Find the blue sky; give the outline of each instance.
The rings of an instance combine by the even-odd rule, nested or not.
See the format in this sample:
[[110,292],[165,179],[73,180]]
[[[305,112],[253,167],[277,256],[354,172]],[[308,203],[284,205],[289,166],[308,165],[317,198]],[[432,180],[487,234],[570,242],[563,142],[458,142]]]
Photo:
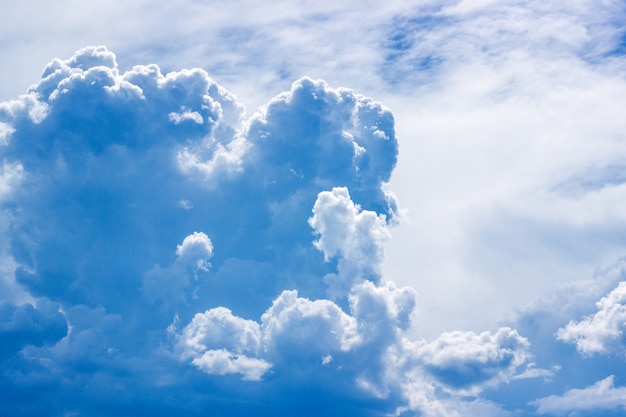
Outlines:
[[619,416],[626,410],[626,183],[626,117],[625,5],[619,1],[538,2],[505,0],[346,2],[181,1],[170,3],[130,0],[123,5],[32,1],[5,5],[0,20],[3,73],[0,86],[0,416],[288,416]]

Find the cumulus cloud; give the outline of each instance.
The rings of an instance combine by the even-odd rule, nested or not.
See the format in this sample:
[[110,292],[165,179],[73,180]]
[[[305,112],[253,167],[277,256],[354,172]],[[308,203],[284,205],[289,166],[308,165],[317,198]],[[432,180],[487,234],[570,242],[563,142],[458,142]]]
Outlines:
[[564,415],[574,415],[578,412],[585,411],[595,413],[613,410],[622,410],[626,409],[626,387],[615,387],[614,383],[615,377],[612,375],[592,385],[582,389],[572,389],[565,392],[562,396],[554,395],[536,400],[532,402],[539,414]]
[[471,332],[452,332],[444,333],[435,340],[419,348],[417,355],[423,362],[428,372],[434,376],[447,387],[469,392],[478,392],[483,386],[487,386],[510,380],[515,374],[518,368],[530,359],[530,343],[511,328],[500,328],[495,333],[485,332],[478,334]]
[[[462,396],[508,381],[529,359],[527,341],[512,329],[502,328],[493,333],[450,332],[431,342],[408,336],[417,302],[417,292],[382,276],[383,251],[399,209],[388,183],[398,156],[392,111],[368,97],[304,77],[248,118],[237,99],[198,68],[163,74],[157,65],[138,66],[121,73],[114,54],[105,47],[87,47],[66,60],[55,59],[24,96],[0,106],[2,129],[2,207],[6,280],[24,291],[36,307],[3,304],[7,333],[16,342],[3,355],[9,357],[1,387],[32,397],[58,414],[94,414],[117,395],[121,408],[139,398],[150,399],[132,407],[140,413],[203,415],[208,407],[228,415],[246,414],[262,405],[280,415],[296,413],[303,405],[324,415],[410,413],[444,416],[461,409],[499,410],[497,406]],[[49,381],[49,394],[40,394],[19,383],[17,377]],[[285,402],[275,392],[293,392],[293,403]],[[2,411],[8,413],[19,404],[10,401]],[[319,397],[311,398],[307,390],[315,389]],[[341,411],[332,407],[339,402],[346,405]],[[153,412],[156,403],[169,406]]]
[[[180,394],[197,376],[185,376],[191,368],[205,377],[235,375],[261,384],[271,374],[289,375],[293,383],[308,386],[304,375],[330,375],[346,368],[341,384],[348,388],[369,359],[377,360],[380,349],[360,360],[349,359],[349,353],[368,345],[366,314],[347,314],[339,304],[326,299],[325,275],[337,272],[337,265],[348,263],[361,280],[378,282],[387,220],[395,215],[395,203],[386,186],[396,161],[397,149],[392,113],[379,103],[346,89],[333,89],[324,82],[303,78],[248,119],[237,99],[198,68],[163,74],[157,65],[137,66],[121,73],[115,55],[105,47],[87,47],[66,60],[56,59],[45,68],[41,80],[16,100],[0,104],[2,139],[2,230],[7,238],[3,253],[6,286],[20,289],[36,308],[3,302],[7,336],[16,342],[2,355],[14,356],[23,350],[21,360],[6,366],[22,366],[25,377],[52,380],[56,399],[37,397],[60,414],[102,406],[104,397],[86,395],[80,404],[70,399],[82,386],[94,392],[103,380],[112,388],[129,383],[137,395],[163,385]],[[353,231],[326,262],[314,242],[308,220],[321,191],[342,198],[344,216]],[[396,297],[385,294],[390,325],[405,328],[413,303],[401,290]],[[10,378],[0,380],[4,388],[26,392]],[[327,213],[324,221],[332,222],[332,209],[318,208],[315,219]],[[47,299],[58,307],[56,312],[41,309]],[[353,387],[352,402],[365,399]],[[65,388],[60,387],[64,376],[71,376]],[[179,404],[172,409],[196,412]],[[196,392],[199,403],[211,403]],[[29,316],[31,325],[18,318]]]
[[143,283],[142,290],[150,302],[160,302],[166,307],[185,300],[189,295],[187,290],[192,283],[196,282],[194,292],[198,290],[197,283],[199,276],[207,272],[210,266],[209,260],[213,255],[213,249],[212,242],[204,232],[196,232],[185,237],[182,243],[177,246],[176,252],[177,258],[172,265],[165,267],[157,265],[144,273],[142,279]]
[[230,310],[220,307],[196,314],[193,319],[181,332],[177,337],[177,349],[183,359],[192,358],[192,363],[209,374],[241,373],[245,379],[258,380],[276,362],[288,363],[292,366],[304,368],[320,364],[323,358],[330,357],[337,352],[348,351],[359,342],[356,320],[346,314],[336,305],[328,300],[318,300],[312,301],[298,296],[296,291],[285,291],[274,300],[272,306],[262,315],[260,323],[234,316]]
[[326,260],[335,257],[339,257],[338,274],[328,274],[324,279],[329,285],[330,294],[335,297],[344,296],[357,283],[365,279],[376,282],[380,280],[380,270],[384,255],[384,244],[389,236],[385,216],[372,211],[363,210],[352,202],[347,188],[342,187],[320,193],[313,208],[313,216],[309,219],[309,223],[319,237],[313,244],[323,253]]
[[586,317],[580,321],[571,321],[564,327],[557,332],[557,339],[576,345],[577,350],[586,355],[597,353],[604,354],[615,353],[624,355],[625,351],[624,329],[626,324],[626,282],[621,281],[615,289],[596,303],[598,311],[594,314]]
[[46,299],[39,299],[35,305],[29,303],[19,306],[6,302],[0,302],[0,361],[5,359],[28,345],[35,346],[53,345],[66,335],[68,329],[65,317],[59,310],[59,305]]
[[[319,193],[309,222],[320,237],[312,243],[326,256],[337,256],[353,265],[353,270],[362,274],[358,279],[347,280],[347,313],[335,302],[324,299],[312,300],[299,296],[296,291],[283,291],[257,322],[234,316],[230,310],[218,307],[199,314],[175,336],[178,354],[208,374],[239,373],[243,379],[258,380],[274,377],[300,381],[303,375],[332,384],[343,381],[343,390],[350,386],[376,399],[389,401],[391,411],[400,413],[411,410],[434,416],[452,415],[457,409],[474,410],[484,409],[499,415],[498,407],[481,402],[465,403],[461,398],[467,395],[477,395],[487,387],[495,387],[512,379],[523,365],[531,367],[528,341],[511,328],[502,328],[494,333],[453,332],[444,334],[430,343],[423,340],[410,340],[406,335],[418,299],[415,290],[407,287],[399,288],[392,282],[373,274],[363,274],[363,270],[377,270],[382,260],[379,251],[387,234],[385,218],[374,213],[360,210],[344,187]],[[443,388],[457,401],[439,399],[436,392]],[[324,367],[340,373],[323,374]],[[341,274],[341,261],[336,266]],[[545,374],[529,375],[525,377],[535,377]]]
[[182,331],[177,340],[177,349],[183,359],[191,358],[193,364],[205,372],[211,374],[223,375],[229,373],[239,373],[247,380],[258,380],[272,366],[267,362],[256,358],[260,353],[262,337],[260,327],[256,322],[234,316],[228,308],[219,307],[196,315],[193,319]]
[[261,379],[262,375],[272,366],[270,364],[262,360],[238,354],[234,354],[224,349],[218,350],[209,350],[205,352],[200,356],[193,359],[192,363],[202,370],[210,374],[224,375],[230,373],[238,373],[242,374],[244,380],[256,381]]
[[343,351],[348,351],[360,341],[356,320],[345,313],[335,304],[328,300],[310,300],[298,297],[295,291],[284,291],[264,314],[261,319],[264,343],[269,354],[280,360],[290,357],[303,358],[311,356],[317,361],[321,358],[333,353]]

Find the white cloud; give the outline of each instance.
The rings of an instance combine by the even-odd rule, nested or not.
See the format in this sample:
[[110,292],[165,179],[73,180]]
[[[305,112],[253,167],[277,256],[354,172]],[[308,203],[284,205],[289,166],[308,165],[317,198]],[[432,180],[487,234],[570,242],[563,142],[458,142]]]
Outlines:
[[5,163],[1,165],[0,178],[0,202],[6,199],[23,178],[24,170],[22,164],[12,163]]
[[344,296],[354,285],[364,280],[380,281],[381,265],[384,258],[384,244],[389,236],[384,215],[379,215],[372,211],[363,210],[352,202],[347,188],[334,188],[329,192],[320,192],[313,208],[313,217],[309,218],[309,223],[319,237],[313,244],[323,253],[326,261],[334,257],[339,257],[338,273],[325,276],[325,282],[330,286],[329,291],[332,297]]
[[418,348],[416,355],[423,363],[426,369],[430,373],[441,383],[454,390],[476,394],[486,386],[493,386],[510,380],[516,373],[519,367],[527,362],[530,357],[528,341],[511,328],[500,328],[495,333],[485,332],[478,334],[471,332],[463,332],[457,331],[444,333],[433,341]]
[[261,349],[262,337],[260,327],[255,321],[247,320],[234,316],[228,308],[219,307],[195,315],[191,322],[184,328],[179,338],[177,347],[182,350],[183,357],[196,356],[204,351],[224,348],[239,353],[258,355]]
[[209,260],[213,255],[213,245],[208,236],[202,232],[194,232],[184,238],[183,242],[177,246],[176,253],[177,258],[174,263],[166,267],[156,265],[144,273],[142,279],[142,289],[144,294],[151,303],[159,302],[163,308],[170,308],[179,303],[190,299],[189,288],[194,283],[194,288],[191,293],[191,297],[196,297],[198,276],[209,271],[210,265]]
[[579,411],[590,411],[596,413],[606,410],[626,409],[626,387],[614,387],[615,377],[612,375],[592,385],[582,389],[572,389],[566,392],[561,396],[554,395],[536,400],[530,403],[536,407],[539,414],[570,415],[575,415]]
[[192,359],[192,363],[205,372],[212,374],[240,373],[247,380],[258,380],[271,368],[273,363],[287,363],[287,369],[292,366],[307,368],[321,365],[319,357],[324,358],[321,364],[326,365],[331,362],[334,353],[349,351],[360,342],[356,320],[343,312],[338,306],[328,300],[319,300],[311,301],[305,298],[298,297],[296,291],[285,291],[276,298],[270,308],[262,315],[260,323],[234,316],[230,310],[223,307],[219,307],[195,315],[193,319],[176,337],[176,349],[182,359]]
[[581,353],[589,355],[595,353],[607,354],[609,353],[626,354],[625,340],[626,312],[626,282],[621,281],[615,289],[596,303],[598,311],[578,322],[571,321],[557,332],[557,339],[574,344]]
[[[189,297],[192,275],[182,292],[156,281],[163,302],[184,293],[190,305],[179,304],[182,318],[216,305],[228,305],[244,317],[256,317],[283,288],[298,288],[295,300],[277,322],[331,331],[330,346],[342,346],[341,323],[356,323],[359,342],[331,354],[313,342],[316,366],[332,355],[323,370],[352,375],[390,404],[408,403],[430,415],[495,415],[502,411],[488,402],[442,402],[429,377],[399,345],[412,315],[416,317],[413,334],[435,339],[442,329],[474,329],[466,344],[494,346],[494,331],[481,342],[479,329],[494,327],[510,310],[562,282],[588,277],[593,268],[623,251],[621,202],[624,187],[618,184],[578,196],[564,195],[552,187],[592,166],[601,167],[622,160],[623,102],[622,58],[609,55],[621,39],[620,26],[609,23],[621,15],[622,3],[582,1],[565,5],[514,1],[289,3],[261,6],[244,1],[218,8],[211,2],[188,2],[156,8],[133,0],[124,5],[124,19],[106,19],[120,13],[116,6],[100,5],[95,9],[42,4],[45,16],[29,12],[29,19],[14,19],[25,6],[17,3],[4,14],[0,31],[15,41],[5,51],[15,75],[2,78],[14,88],[33,65],[19,65],[30,58],[42,61],[74,49],[75,39],[102,39],[119,51],[121,65],[107,49],[91,48],[68,62],[57,60],[46,70],[39,101],[33,93],[0,110],[0,121],[11,123],[3,137],[21,140],[27,184],[18,208],[9,229],[20,233],[6,240],[21,267],[40,275],[17,274],[29,291],[52,294],[67,303],[105,304],[120,313],[119,327],[137,326],[152,347],[165,315],[137,303],[136,290],[151,271],[161,273],[177,263],[173,249],[190,230],[206,230],[218,249],[211,259],[215,273],[224,265],[253,265],[247,269],[229,271],[228,280],[198,280],[196,299]],[[157,66],[137,67],[124,73],[133,51],[165,68],[202,66],[255,106],[304,73],[376,95],[394,108],[403,153],[392,187],[413,213],[413,224],[396,231],[385,276],[421,290],[420,304],[412,290],[400,289],[381,277],[382,245],[388,242],[380,215],[397,213],[380,190],[395,162],[395,135],[391,113],[374,102],[312,81],[299,81],[237,135],[242,112],[201,70],[163,76]],[[320,266],[305,222],[318,192],[346,185],[354,201],[344,205],[347,223],[357,225],[360,214],[370,222],[372,236],[338,235],[334,247],[332,227],[318,236],[332,261]],[[249,379],[262,379],[270,362],[260,353],[237,353],[235,341],[202,348],[190,359],[209,374],[238,373]],[[41,132],[26,120],[52,125],[66,120],[73,129],[58,129],[50,137],[73,139],[53,143],[28,139]],[[315,299],[325,294],[321,278],[330,271],[329,282],[345,281],[333,294],[350,297],[335,303]],[[202,276],[210,251],[201,242],[187,264]],[[167,397],[196,405],[197,387]],[[98,338],[86,329],[71,336],[85,347]],[[38,30],[49,30],[50,45],[27,43]],[[124,293],[133,293],[133,310],[114,302]],[[119,139],[99,158],[104,136]],[[109,129],[102,120],[125,121],[120,129]],[[42,154],[52,162],[34,173]],[[35,209],[55,206],[31,222]],[[277,332],[287,346],[299,340]],[[181,201],[193,201],[193,211],[180,208]],[[268,155],[286,161],[278,170]],[[370,361],[349,362],[350,353]],[[70,151],[79,146],[87,150],[78,157]],[[96,178],[118,181],[110,188]],[[50,12],[71,10],[50,20]],[[304,163],[296,154],[315,155]],[[83,178],[79,188],[67,178]],[[54,103],[43,103],[55,89]],[[514,374],[501,362],[507,378]],[[133,357],[136,347],[122,353]],[[399,369],[412,369],[407,378]],[[396,262],[402,252],[407,263]],[[121,249],[109,250],[112,241]]]
[[280,360],[314,356],[317,363],[320,356],[342,351],[349,351],[360,342],[356,320],[342,311],[340,307],[328,300],[316,300],[312,301],[305,298],[298,297],[296,291],[285,291],[274,300],[272,306],[262,315],[261,324],[265,348],[270,356]]
[[205,372],[210,374],[223,375],[231,373],[237,373],[242,374],[243,380],[256,381],[260,380],[263,375],[271,368],[270,364],[262,360],[245,356],[240,354],[234,354],[224,349],[218,350],[210,350],[206,351],[200,356],[193,359],[192,363]]
[[399,341],[400,332],[407,330],[410,324],[412,313],[417,301],[417,294],[415,290],[409,287],[397,288],[393,282],[384,282],[379,285],[367,281],[353,285],[349,297],[351,310],[359,323],[359,331],[366,343],[378,345],[384,347]]
[[[433,309],[442,313],[428,335],[433,336],[443,329],[459,328],[475,330],[498,325],[497,320],[511,314],[511,306],[522,306],[563,283],[588,278],[599,265],[607,265],[626,251],[625,241],[615,235],[616,228],[623,229],[623,214],[617,211],[624,194],[621,186],[577,196],[565,196],[553,188],[564,179],[584,175],[592,167],[620,166],[624,156],[623,132],[626,127],[618,111],[624,104],[623,57],[611,54],[620,44],[621,28],[610,23],[623,12],[623,4],[613,1],[601,3],[579,2],[574,5],[506,2],[457,2],[424,20],[403,20],[395,33],[407,43],[400,53],[400,65],[407,65],[406,77],[413,77],[418,94],[407,95],[404,89],[383,101],[394,109],[401,148],[398,165],[391,183],[404,207],[410,209],[412,223],[397,227],[387,249],[386,271],[400,283],[417,287],[424,296],[424,308],[416,312],[425,322]],[[434,64],[420,69],[420,59],[430,57]],[[455,10],[455,6],[477,5],[471,10]],[[494,312],[488,315],[479,313],[485,309]]]
[[176,253],[178,257],[177,261],[183,264],[191,266],[199,270],[206,271],[208,270],[209,266],[208,260],[213,256],[213,246],[211,241],[205,233],[201,232],[194,232],[193,234],[186,236],[181,244],[177,246]]
[[0,122],[0,146],[5,145],[7,144],[10,139],[11,134],[16,130],[10,125],[10,124],[2,122]]
[[169,113],[169,117],[172,122],[176,124],[187,121],[191,121],[198,124],[202,124],[204,122],[202,116],[197,112],[189,110],[190,109],[181,108],[181,112],[177,113],[178,112],[173,112]]
[[191,363],[206,373],[211,374],[223,375],[233,373],[241,374],[243,379],[257,381],[271,368],[271,364],[257,357],[261,350],[262,337],[260,327],[256,322],[234,316],[228,308],[219,307],[195,315],[191,322],[182,330],[181,334],[177,336],[176,349],[182,359],[191,359]]

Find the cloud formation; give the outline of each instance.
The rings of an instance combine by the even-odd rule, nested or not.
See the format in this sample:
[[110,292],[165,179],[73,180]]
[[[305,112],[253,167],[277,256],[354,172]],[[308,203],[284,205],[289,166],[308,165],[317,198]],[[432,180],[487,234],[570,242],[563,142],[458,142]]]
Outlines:
[[539,399],[532,403],[537,407],[538,414],[561,415],[580,415],[573,413],[588,412],[594,413],[612,411],[622,412],[626,407],[626,387],[614,387],[615,377],[612,375],[592,385],[582,389],[572,389],[567,391],[564,395],[560,396],[555,395]]
[[[39,398],[23,415],[37,414],[40,407],[48,407],[54,414],[87,413],[102,406],[111,390],[70,400],[81,387],[96,392],[102,383],[133,384],[135,396],[164,386],[178,393],[202,375],[227,378],[231,375],[259,384],[340,385],[347,389],[350,400],[363,406],[372,393],[358,387],[375,387],[377,401],[390,398],[391,388],[382,379],[388,372],[387,350],[399,344],[415,303],[415,292],[382,279],[380,268],[388,224],[398,208],[386,185],[398,157],[393,116],[383,105],[346,89],[332,89],[323,82],[303,78],[247,119],[236,98],[199,69],[162,74],[156,65],[138,66],[121,73],[114,54],[103,46],[84,48],[67,60],[55,59],[26,94],[0,106],[3,141],[3,229],[8,243],[2,247],[7,286],[35,301],[23,304],[15,297],[2,301],[4,350],[3,388]],[[52,380],[51,397],[31,393],[12,376],[18,364],[24,377]],[[395,410],[395,401],[386,400],[376,407]],[[6,401],[2,409],[12,414],[18,403]],[[212,404],[199,391],[193,403]],[[173,409],[199,412],[178,401]],[[160,377],[150,384],[151,369],[159,369]],[[325,298],[334,292],[337,302]],[[200,374],[185,375],[195,368]]]
[[596,303],[598,311],[578,322],[572,321],[558,331],[557,336],[559,340],[575,344],[577,349],[582,353],[588,355],[596,353],[605,354],[613,353],[621,355],[625,354],[624,333],[624,328],[626,324],[626,282],[620,282],[616,288]]
[[[540,380],[543,385],[560,378],[562,344],[553,340],[557,328],[562,339],[576,343],[585,354],[601,345],[608,352],[620,351],[621,284],[600,301],[598,313],[567,325],[567,321],[590,313],[582,304],[592,298],[574,297],[563,307],[553,300],[521,314],[517,321],[486,331],[449,331],[428,339],[421,337],[415,314],[421,303],[416,289],[396,284],[382,269],[391,228],[398,220],[399,206],[388,184],[399,155],[394,116],[383,104],[345,88],[333,88],[323,81],[302,77],[250,116],[238,99],[199,68],[163,74],[157,65],[139,65],[121,72],[114,54],[103,46],[83,48],[66,60],[56,59],[45,68],[40,81],[17,99],[0,104],[0,202],[1,260],[0,337],[0,388],[9,395],[0,403],[0,414],[15,415],[120,415],[205,415],[208,409],[222,415],[249,415],[260,408],[272,415],[359,415],[494,416],[546,408],[550,397],[506,404],[506,392]],[[592,292],[596,301],[611,286],[605,282]],[[610,387],[601,392],[608,398],[620,388]],[[21,398],[32,398],[30,405],[22,405]],[[542,314],[550,320],[534,320]]]
[[455,332],[445,333],[432,342],[419,348],[418,355],[423,362],[428,372],[435,376],[442,383],[451,388],[470,392],[480,390],[484,385],[488,386],[507,381],[516,373],[518,367],[527,363],[530,358],[529,350],[530,346],[529,342],[514,330],[509,328],[499,328],[496,333],[485,332],[478,334],[470,332]]

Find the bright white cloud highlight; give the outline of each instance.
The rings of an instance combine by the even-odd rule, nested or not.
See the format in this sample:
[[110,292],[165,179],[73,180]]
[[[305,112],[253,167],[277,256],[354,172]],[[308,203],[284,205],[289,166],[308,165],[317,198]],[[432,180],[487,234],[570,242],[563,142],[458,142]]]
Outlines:
[[255,322],[234,316],[228,308],[219,307],[195,315],[191,322],[185,327],[177,338],[176,348],[182,359],[191,359],[192,363],[205,372],[211,374],[224,375],[230,373],[236,373],[241,374],[244,380],[260,380],[262,376],[272,366],[268,362],[256,358],[261,350],[261,341],[262,337],[259,325]]
[[559,329],[557,335],[558,339],[574,344],[581,353],[588,355],[595,353],[607,354],[612,353],[622,354],[626,353],[625,335],[626,323],[626,282],[620,282],[616,288],[596,303],[598,310],[595,314],[586,317],[580,321],[571,321],[563,328]]
[[269,355],[279,360],[314,357],[317,362],[320,357],[340,351],[347,351],[360,342],[356,320],[342,311],[340,307],[328,300],[310,300],[298,297],[296,291],[284,291],[261,318],[261,325],[265,347]]
[[213,246],[211,241],[205,233],[201,232],[194,232],[194,233],[184,238],[182,244],[178,245],[176,251],[177,261],[203,271],[207,271],[209,267],[208,261],[213,255]]
[[196,288],[190,296],[188,288],[196,282],[201,274],[208,272],[210,267],[209,259],[213,256],[213,245],[208,236],[202,232],[195,232],[184,238],[183,242],[176,247],[176,259],[174,263],[166,267],[156,265],[143,274],[143,292],[151,303],[159,302],[163,308],[169,308],[176,304],[184,301],[191,296],[195,296]]
[[322,251],[326,260],[335,257],[339,258],[338,273],[325,276],[325,282],[330,286],[329,291],[332,297],[345,296],[351,287],[365,279],[378,282],[380,278],[381,266],[384,256],[384,244],[389,236],[384,215],[379,215],[372,211],[363,210],[357,205],[352,202],[348,189],[344,187],[338,187],[329,192],[320,193],[313,208],[313,217],[309,218],[309,223],[319,237],[314,243],[315,247]]
[[419,348],[417,355],[424,364],[426,370],[448,387],[464,391],[477,393],[483,387],[509,381],[515,374],[518,368],[530,359],[530,343],[511,328],[500,328],[495,333],[485,332],[478,334],[458,331],[444,333],[435,340]]
[[572,389],[566,392],[561,396],[554,395],[536,400],[530,403],[536,407],[539,414],[567,415],[576,415],[576,412],[583,411],[600,413],[604,410],[626,409],[626,387],[615,387],[614,383],[615,377],[612,375],[588,387],[581,389]]

